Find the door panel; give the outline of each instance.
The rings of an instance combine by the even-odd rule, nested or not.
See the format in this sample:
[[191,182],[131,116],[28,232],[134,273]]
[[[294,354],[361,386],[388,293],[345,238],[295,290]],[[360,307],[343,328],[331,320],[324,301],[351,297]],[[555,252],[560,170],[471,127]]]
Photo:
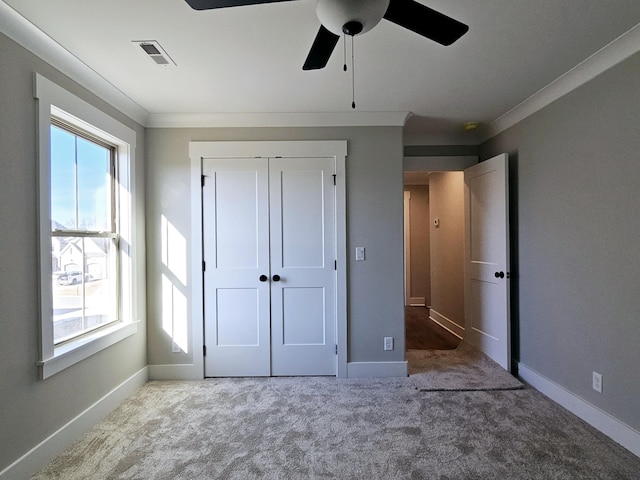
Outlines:
[[282,308],[285,321],[283,329],[282,344],[287,346],[298,345],[325,345],[325,339],[326,322],[325,301],[325,288],[283,288]]
[[227,269],[246,268],[258,268],[258,243],[260,239],[259,235],[258,198],[259,191],[257,187],[258,171],[216,171],[214,178],[216,192],[215,199],[215,258],[217,268]]
[[282,279],[278,282],[272,282],[272,375],[336,375],[335,334],[335,227],[335,195],[333,181],[335,162],[333,158],[283,158],[270,160],[271,253],[271,271]]
[[508,158],[506,154],[502,154],[465,170],[465,308],[466,340],[494,360],[507,370],[511,370],[510,347],[509,285],[508,189]]
[[259,297],[257,289],[230,289],[218,288],[216,292],[217,296],[216,303],[217,309],[216,313],[217,325],[217,346],[231,347],[236,346],[259,346]]
[[322,268],[325,260],[323,231],[324,225],[324,199],[323,170],[318,170],[279,171],[280,198],[276,198],[277,190],[272,197],[280,206],[281,230],[280,228],[282,268],[298,268],[311,267]]
[[203,244],[205,267],[204,279],[205,317],[205,343],[207,350],[205,361],[205,376],[270,376],[270,330],[268,321],[270,308],[269,284],[259,280],[260,275],[269,275],[268,170],[268,165],[259,159],[204,159],[203,170],[206,180],[203,190]]

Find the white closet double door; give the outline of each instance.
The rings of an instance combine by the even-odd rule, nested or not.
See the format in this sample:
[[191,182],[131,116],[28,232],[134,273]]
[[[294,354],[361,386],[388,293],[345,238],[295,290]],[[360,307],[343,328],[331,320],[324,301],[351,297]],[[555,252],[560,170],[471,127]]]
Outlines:
[[203,247],[204,259],[205,377],[228,376],[336,375],[336,270],[334,158],[203,158]]

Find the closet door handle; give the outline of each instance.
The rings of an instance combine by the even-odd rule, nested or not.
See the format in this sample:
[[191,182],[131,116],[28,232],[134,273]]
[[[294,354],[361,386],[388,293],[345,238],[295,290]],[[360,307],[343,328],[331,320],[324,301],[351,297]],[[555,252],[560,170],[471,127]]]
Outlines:
[[263,274],[262,276],[261,274],[259,278],[260,282],[265,282],[269,279],[268,278],[267,276]]
[[500,271],[501,272],[495,272],[495,274],[494,274],[496,278],[504,278],[505,276],[504,272]]
[[278,275],[276,274],[272,276],[272,280],[275,282],[279,282],[281,279],[282,278]]

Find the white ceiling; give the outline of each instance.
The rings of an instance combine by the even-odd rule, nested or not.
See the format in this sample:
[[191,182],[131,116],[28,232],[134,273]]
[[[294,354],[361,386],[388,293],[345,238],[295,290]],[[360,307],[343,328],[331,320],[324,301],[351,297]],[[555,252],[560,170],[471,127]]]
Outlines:
[[[351,75],[343,71],[343,45],[340,41],[326,69],[304,72],[301,67],[320,25],[315,15],[315,0],[302,0],[195,12],[182,0],[1,0],[151,114],[288,113],[351,112]],[[355,39],[355,93],[358,112],[413,112],[406,129],[439,133],[460,132],[464,122],[491,123],[640,23],[640,0],[418,0],[471,26],[469,32],[453,45],[446,48],[384,20],[371,31]],[[135,40],[157,40],[178,65],[169,67],[158,66],[133,44]]]

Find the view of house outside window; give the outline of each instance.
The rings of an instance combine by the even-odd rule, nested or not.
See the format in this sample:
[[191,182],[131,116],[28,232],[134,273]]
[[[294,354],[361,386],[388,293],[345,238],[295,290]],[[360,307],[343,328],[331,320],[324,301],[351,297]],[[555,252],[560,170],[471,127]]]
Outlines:
[[116,213],[114,193],[115,148],[74,130],[52,118],[51,135],[51,203],[53,323],[54,344],[62,343],[117,320],[117,246]]

